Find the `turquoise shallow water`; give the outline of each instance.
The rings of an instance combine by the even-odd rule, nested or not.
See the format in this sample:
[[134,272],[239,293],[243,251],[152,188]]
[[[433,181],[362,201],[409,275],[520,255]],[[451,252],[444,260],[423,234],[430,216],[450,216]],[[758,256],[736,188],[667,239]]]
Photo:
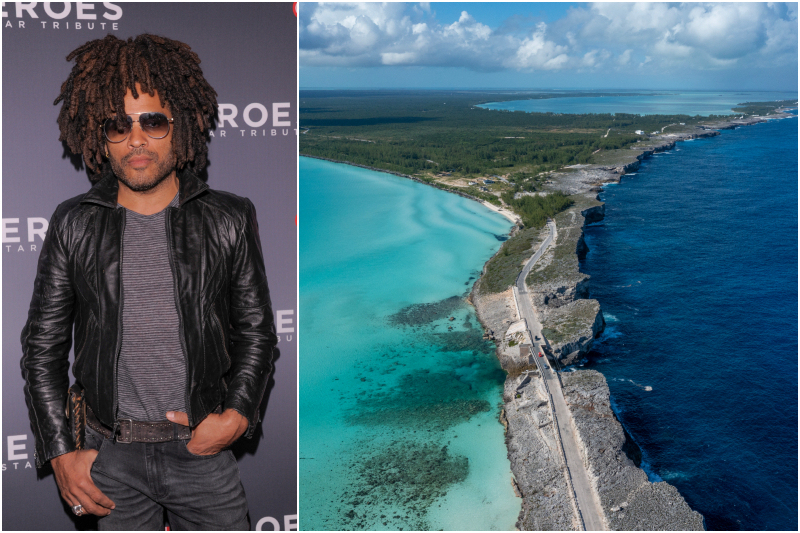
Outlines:
[[521,506],[512,491],[502,427],[498,421],[504,375],[495,358],[493,344],[485,342],[473,309],[463,301],[482,267],[500,245],[511,223],[472,201],[384,173],[300,157],[301,218],[300,245],[300,520],[302,529],[335,530],[391,529],[512,530]]
[[771,101],[797,98],[797,93],[781,92],[750,92],[746,91],[720,92],[635,91],[636,95],[604,96],[591,96],[571,97],[565,92],[563,97],[493,102],[478,106],[489,109],[513,111],[566,113],[576,114],[595,113],[624,113],[645,115],[656,114],[685,114],[689,116],[728,115],[733,113],[732,108],[742,102]]

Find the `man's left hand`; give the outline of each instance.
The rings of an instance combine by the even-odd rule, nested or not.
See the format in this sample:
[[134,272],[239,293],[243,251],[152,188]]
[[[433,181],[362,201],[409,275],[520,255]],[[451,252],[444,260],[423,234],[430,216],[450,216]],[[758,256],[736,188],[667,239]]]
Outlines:
[[[244,416],[235,410],[227,409],[221,414],[210,414],[192,430],[192,438],[186,444],[187,449],[194,455],[214,455],[235,442],[247,430],[248,422]],[[188,418],[187,413],[170,411],[165,414],[169,420],[178,424],[188,426]]]

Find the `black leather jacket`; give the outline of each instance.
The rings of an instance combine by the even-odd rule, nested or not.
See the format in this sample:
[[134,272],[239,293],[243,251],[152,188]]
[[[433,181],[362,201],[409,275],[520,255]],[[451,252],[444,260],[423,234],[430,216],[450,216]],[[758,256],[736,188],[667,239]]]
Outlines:
[[[65,415],[70,350],[74,324],[75,347],[74,377],[85,389],[86,400],[99,420],[109,427],[114,426],[117,405],[116,364],[121,345],[122,315],[121,246],[125,223],[124,208],[117,207],[118,180],[110,173],[88,192],[60,204],[52,217],[40,254],[28,319],[22,333],[24,389],[35,440],[36,466],[75,449]],[[187,363],[186,403],[190,425],[195,426],[218,406],[234,409],[246,416],[250,424],[245,436],[251,437],[259,418],[259,408],[272,367],[273,353],[277,342],[254,205],[247,199],[211,189],[187,170],[180,174],[179,208],[167,208],[167,231],[181,339]]]

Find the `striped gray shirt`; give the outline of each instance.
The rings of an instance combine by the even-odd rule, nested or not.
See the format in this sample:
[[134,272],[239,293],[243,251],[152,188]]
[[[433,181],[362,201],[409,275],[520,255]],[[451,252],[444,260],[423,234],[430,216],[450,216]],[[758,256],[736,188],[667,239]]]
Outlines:
[[[186,363],[181,344],[173,275],[170,265],[166,228],[166,210],[147,216],[126,209],[126,220],[122,247],[123,319],[121,351],[118,364],[118,385],[119,417],[142,421],[164,421],[168,410],[185,411]],[[169,206],[177,208],[179,197],[177,193]]]

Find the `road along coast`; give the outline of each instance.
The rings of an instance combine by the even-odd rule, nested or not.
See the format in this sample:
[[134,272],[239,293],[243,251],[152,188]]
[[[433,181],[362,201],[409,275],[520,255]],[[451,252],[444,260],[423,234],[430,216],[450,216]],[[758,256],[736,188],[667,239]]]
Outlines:
[[[573,432],[608,529],[703,530],[703,516],[692,510],[674,487],[665,482],[650,483],[641,467],[641,452],[611,410],[609,389],[602,373],[591,370],[558,373],[563,395],[570,413],[568,420],[555,420],[541,366],[531,358],[524,344],[537,343],[523,332],[530,324],[520,325],[521,314],[512,289],[499,293],[485,290],[483,275],[475,284],[470,298],[486,331],[497,343],[497,357],[508,374],[503,398],[505,407],[500,419],[506,428],[506,441],[514,478],[511,482],[524,502],[517,526],[520,530],[579,529],[586,527],[575,509],[573,491],[559,451],[557,424]],[[600,164],[576,165],[551,173],[545,187],[571,195],[575,205],[553,217],[558,232],[554,243],[549,245],[524,281],[528,294],[518,296],[531,298],[551,366],[558,368],[581,361],[605,326],[599,302],[588,298],[588,275],[579,272],[579,260],[589,252],[583,237],[583,226],[604,219],[604,205],[597,196],[605,183],[618,183],[623,175],[636,171],[643,160],[657,153],[673,149],[676,142],[720,135],[719,131],[767,121],[763,117],[751,117],[746,119],[710,122],[699,127],[652,136],[631,148],[600,154]],[[551,233],[546,226],[532,240],[528,255],[519,265],[520,270]],[[786,118],[790,115],[777,114],[770,118]]]

